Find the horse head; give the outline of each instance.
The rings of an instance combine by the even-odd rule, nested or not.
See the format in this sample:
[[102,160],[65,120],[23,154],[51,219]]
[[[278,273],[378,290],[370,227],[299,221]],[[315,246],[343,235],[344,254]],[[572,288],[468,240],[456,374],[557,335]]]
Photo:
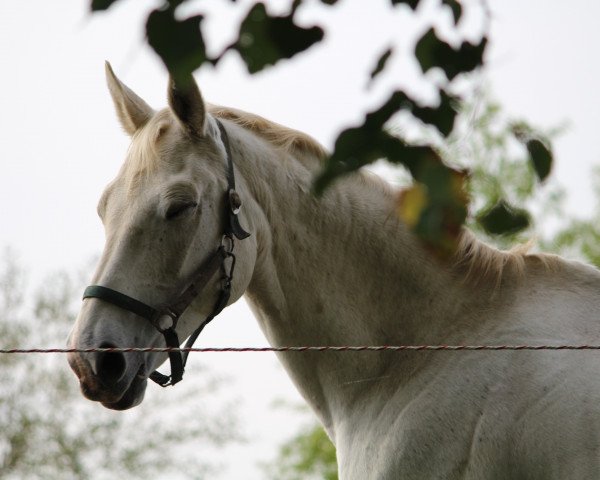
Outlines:
[[[240,198],[245,201],[249,196],[243,177],[237,176],[237,190],[232,189],[233,169],[225,127],[208,114],[199,89],[193,78],[168,82],[168,108],[157,112],[118,79],[107,62],[106,69],[108,86],[120,123],[132,140],[127,157],[117,177],[106,187],[98,204],[98,213],[105,228],[106,244],[90,287],[68,340],[69,347],[76,349],[147,347],[165,347],[166,329],[177,338],[187,338],[198,325],[198,318],[206,318],[215,312],[215,303],[223,299],[223,277],[217,271],[235,269],[224,303],[233,303],[241,296],[250,282],[257,252],[254,236],[235,245],[235,257],[231,254],[234,239],[246,236],[237,219]],[[68,361],[78,377],[84,396],[113,409],[128,409],[142,402],[149,375],[168,357],[164,352],[72,352]],[[220,259],[210,271],[199,267],[217,257],[216,252],[222,252]],[[127,307],[135,301],[157,314],[146,315],[138,309]],[[189,293],[200,275],[202,294],[196,296]],[[248,225],[251,218],[242,211],[243,223]],[[119,302],[115,295],[127,301]]]

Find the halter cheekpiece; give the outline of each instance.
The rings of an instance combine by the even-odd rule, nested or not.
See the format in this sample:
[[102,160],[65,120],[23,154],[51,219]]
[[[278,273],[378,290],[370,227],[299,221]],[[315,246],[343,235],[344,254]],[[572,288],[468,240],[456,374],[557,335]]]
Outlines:
[[[225,148],[227,160],[227,189],[225,201],[225,225],[221,243],[217,248],[199,267],[192,276],[191,280],[179,296],[170,304],[155,308],[120,292],[104,286],[96,285],[87,286],[82,298],[96,298],[112,304],[148,320],[164,337],[167,347],[180,348],[180,342],[175,329],[181,316],[219,270],[222,274],[220,293],[211,313],[194,331],[185,343],[185,348],[191,348],[206,325],[226,307],[230,297],[231,287],[235,265],[234,238],[242,240],[251,235],[240,226],[238,215],[242,204],[240,197],[235,188],[234,167],[227,133],[222,123],[217,119],[222,141]],[[167,375],[155,371],[150,374],[149,378],[164,387],[178,383],[182,378],[189,352],[169,351],[171,374]],[[228,266],[226,259],[231,259]]]

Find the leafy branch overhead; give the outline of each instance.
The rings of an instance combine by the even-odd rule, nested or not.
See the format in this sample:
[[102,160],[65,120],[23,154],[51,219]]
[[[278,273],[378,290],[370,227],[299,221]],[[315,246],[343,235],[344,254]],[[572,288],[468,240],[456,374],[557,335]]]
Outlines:
[[[380,107],[368,113],[361,124],[341,131],[336,140],[333,152],[315,181],[315,192],[321,193],[340,177],[382,158],[407,168],[416,184],[399,197],[398,214],[418,233],[428,246],[445,254],[451,251],[467,216],[468,200],[463,190],[466,172],[447,166],[431,141],[414,145],[390,133],[388,124],[397,112],[406,112],[419,122],[434,127],[442,138],[447,138],[455,128],[456,107],[460,100],[451,94],[454,80],[483,66],[488,40],[485,34],[476,42],[463,41],[457,44],[451,43],[440,37],[434,28],[430,28],[416,42],[413,54],[425,76],[432,68],[443,71],[447,80],[436,86],[439,100],[437,106],[422,106],[405,91],[395,90]],[[276,15],[269,13],[266,2],[255,2],[245,13],[239,25],[235,40],[219,54],[213,57],[208,55],[203,30],[203,15],[197,14],[183,19],[177,9],[187,0],[163,0],[162,6],[152,11],[146,21],[147,42],[161,58],[169,72],[177,79],[185,79],[204,64],[215,65],[230,51],[236,51],[250,74],[255,74],[309,49],[323,40],[326,32],[322,26],[302,26],[296,23],[297,12],[304,0],[291,0],[288,14]],[[499,198],[496,205],[477,215],[477,219],[486,231],[499,235],[528,225],[529,213]],[[539,182],[544,181],[550,173],[553,161],[551,149],[546,143],[533,136],[514,132],[526,148]],[[386,71],[394,52],[394,47],[390,46],[374,58],[372,71],[368,72],[369,84]],[[456,31],[467,7],[458,0],[441,0],[440,11],[451,13],[452,25]],[[390,0],[390,8],[404,7],[412,15],[417,15],[421,0]],[[91,0],[91,11],[107,10],[121,0]],[[335,7],[337,0],[320,0],[323,4]]]
[[304,28],[295,24],[293,19],[295,11],[300,2],[295,2],[291,12],[286,16],[269,16],[263,3],[258,3],[253,6],[240,26],[238,39],[231,48],[237,51],[246,64],[249,73],[253,74],[268,66],[273,65],[283,58],[289,58],[305,50],[323,39],[324,33],[320,27],[315,26],[308,28]]
[[431,27],[418,42],[415,49],[415,56],[419,62],[423,72],[425,73],[432,68],[437,67],[441,68],[445,73],[448,79],[452,80],[457,76],[461,74],[470,72],[483,65],[483,57],[487,43],[487,38],[484,36],[478,44],[472,44],[468,42],[463,42],[458,49],[455,49],[436,35],[435,30]]
[[258,2],[252,6],[240,24],[237,40],[219,55],[213,58],[207,56],[202,33],[202,15],[193,16],[183,20],[177,20],[176,7],[182,2],[170,1],[164,6],[151,12],[146,25],[146,31],[148,42],[162,60],[171,74],[183,80],[206,62],[214,65],[230,50],[237,51],[252,75],[284,59],[290,58],[322,40],[324,36],[323,30],[317,26],[306,28],[297,25],[294,21],[296,11],[301,2],[295,1],[288,16],[273,16],[269,14],[264,3]]

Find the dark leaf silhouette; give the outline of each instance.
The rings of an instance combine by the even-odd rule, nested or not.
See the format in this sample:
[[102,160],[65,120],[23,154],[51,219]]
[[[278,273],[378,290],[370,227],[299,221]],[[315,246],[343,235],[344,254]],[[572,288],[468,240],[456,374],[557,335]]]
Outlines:
[[526,147],[530,157],[531,162],[540,181],[544,181],[550,173],[553,161],[553,155],[543,142],[538,139],[531,139],[526,142]]
[[91,10],[94,11],[99,11],[106,10],[119,0],[92,0],[91,3]]
[[293,20],[294,12],[299,3],[295,2],[290,14],[286,16],[269,16],[263,3],[257,3],[253,6],[240,26],[238,41],[231,48],[237,50],[246,64],[248,71],[253,74],[285,58],[289,58],[307,49],[323,39],[324,33],[320,27],[315,26],[308,28],[301,27],[295,24]]
[[333,153],[315,183],[315,191],[321,193],[331,181],[339,175],[350,172],[381,158],[385,158],[394,163],[403,163],[415,176],[417,166],[421,159],[421,155],[426,147],[425,156],[431,155],[433,151],[430,147],[408,146],[402,141],[392,136],[384,130],[384,125],[394,114],[403,109],[411,112],[417,118],[423,122],[434,126],[446,137],[453,128],[455,118],[457,113],[453,105],[454,99],[443,91],[440,92],[440,103],[438,107],[421,107],[402,91],[395,91],[381,107],[374,111],[367,114],[362,125],[344,130],[339,135],[336,141]]
[[392,5],[394,6],[399,4],[403,4],[409,6],[412,10],[416,10],[419,4],[420,0],[391,0]]
[[511,234],[518,232],[528,227],[530,223],[530,218],[528,213],[524,210],[512,206],[503,200],[499,200],[496,204],[486,210],[478,216],[478,220],[482,227],[489,233],[494,235]]
[[453,16],[455,25],[457,25],[461,18],[462,14],[462,7],[458,0],[442,0],[442,4],[447,6],[451,9]]
[[437,37],[432,27],[418,42],[415,49],[415,55],[421,66],[423,73],[427,72],[431,68],[438,67],[442,69],[449,80],[453,80],[457,75],[471,71],[483,64],[483,56],[487,43],[487,38],[483,37],[479,44],[472,44],[468,42],[463,42],[457,50],[453,49],[450,45]]
[[201,23],[203,18],[201,15],[193,16],[183,20],[175,19],[175,11],[172,7],[162,10],[158,9],[151,12],[147,20],[146,29],[149,44],[161,58],[170,73],[177,79],[183,81],[187,78],[206,61],[212,61],[207,58],[204,41],[201,31]]
[[439,106],[434,108],[430,107],[423,107],[413,106],[412,111],[413,115],[425,123],[435,126],[442,135],[447,136],[452,132],[457,112],[456,105],[458,101],[456,98],[448,94],[444,90],[440,90],[440,101]]
[[378,59],[377,63],[375,67],[370,74],[370,79],[372,80],[382,72],[385,68],[386,64],[393,52],[393,48],[389,47],[383,53]]

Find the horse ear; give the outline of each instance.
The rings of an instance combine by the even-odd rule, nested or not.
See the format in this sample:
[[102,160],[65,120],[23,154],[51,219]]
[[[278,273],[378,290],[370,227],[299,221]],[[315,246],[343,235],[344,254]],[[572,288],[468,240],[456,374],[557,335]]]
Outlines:
[[175,80],[171,75],[169,79],[168,96],[168,102],[171,109],[182,126],[191,136],[198,137],[203,136],[205,132],[206,108],[199,89],[192,75],[185,79],[179,79]]
[[106,77],[109,90],[120,122],[125,131],[130,135],[132,135],[147,123],[154,113],[153,109],[142,99],[118,79],[113,70],[109,62],[105,62]]

